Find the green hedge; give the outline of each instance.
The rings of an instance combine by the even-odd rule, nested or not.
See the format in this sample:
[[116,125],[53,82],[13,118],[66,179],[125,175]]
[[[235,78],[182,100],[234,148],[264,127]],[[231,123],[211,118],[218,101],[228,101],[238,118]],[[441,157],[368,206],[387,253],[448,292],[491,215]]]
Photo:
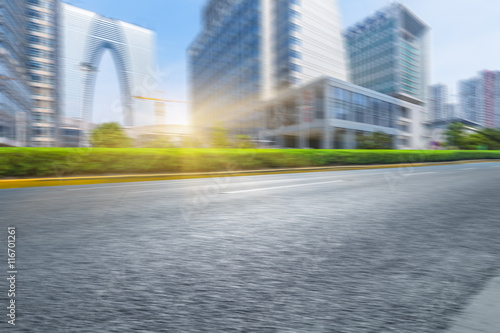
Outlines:
[[160,173],[184,172],[228,171],[270,168],[320,166],[382,164],[431,162],[482,159],[500,159],[500,151],[452,151],[360,150],[296,150],[286,149],[282,150],[272,149],[261,150],[255,149],[131,149],[84,148],[0,148],[0,177],[30,177],[113,174]]

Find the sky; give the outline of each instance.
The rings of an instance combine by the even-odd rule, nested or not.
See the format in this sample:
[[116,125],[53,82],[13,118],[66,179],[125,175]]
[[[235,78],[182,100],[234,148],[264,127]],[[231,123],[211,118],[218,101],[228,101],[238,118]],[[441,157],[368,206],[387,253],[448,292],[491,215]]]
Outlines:
[[[500,0],[402,0],[406,5],[431,27],[431,83],[442,83],[448,85],[451,93],[456,94],[457,81],[475,76],[482,69],[500,70],[500,21],[497,16],[500,11]],[[186,50],[200,29],[201,9],[206,0],[72,0],[67,2],[79,7],[93,11],[105,16],[136,24],[155,31],[157,40],[157,59],[161,76],[160,89],[167,99],[188,100],[188,86],[186,62]],[[106,51],[101,62],[96,84],[96,94],[94,104],[94,120],[99,114],[99,122],[121,120],[119,113],[109,111],[119,96],[119,90],[116,73],[111,55]],[[390,3],[386,0],[338,0],[343,26],[348,27]],[[167,123],[187,124],[189,118],[187,105],[170,103],[167,107]]]

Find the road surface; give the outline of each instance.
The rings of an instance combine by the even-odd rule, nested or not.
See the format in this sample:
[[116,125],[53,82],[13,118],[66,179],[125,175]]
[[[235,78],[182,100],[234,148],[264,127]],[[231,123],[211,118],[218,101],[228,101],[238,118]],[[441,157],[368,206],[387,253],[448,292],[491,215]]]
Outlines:
[[[453,322],[492,279],[500,275],[500,163],[486,163],[410,168],[292,174],[62,187],[0,190],[0,244],[6,254],[7,225],[17,229],[17,321],[14,331],[27,332],[335,332],[343,333],[406,332],[447,332]],[[0,308],[6,309],[8,284],[3,277],[0,281]],[[0,330],[10,328],[5,315]]]

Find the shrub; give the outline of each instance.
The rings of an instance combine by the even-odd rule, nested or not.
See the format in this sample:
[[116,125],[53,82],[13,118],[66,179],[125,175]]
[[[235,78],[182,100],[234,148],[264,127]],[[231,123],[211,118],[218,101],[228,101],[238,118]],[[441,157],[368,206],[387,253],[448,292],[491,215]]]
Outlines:
[[500,151],[463,151],[427,150],[422,151],[400,150],[314,150],[276,149],[194,149],[184,148],[160,149],[138,148],[0,148],[0,177],[37,177],[50,176],[54,177],[77,175],[157,173],[196,172],[203,172],[235,170],[250,170],[272,168],[285,168],[317,166],[355,165],[433,162],[481,159],[500,159]]

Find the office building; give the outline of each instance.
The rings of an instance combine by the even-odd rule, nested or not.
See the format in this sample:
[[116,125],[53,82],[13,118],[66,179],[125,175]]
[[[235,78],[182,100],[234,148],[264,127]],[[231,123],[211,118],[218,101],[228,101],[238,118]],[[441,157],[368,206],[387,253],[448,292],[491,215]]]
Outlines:
[[339,16],[336,0],[209,0],[203,9],[202,30],[188,50],[189,57],[193,123],[199,129],[208,129],[221,121],[231,129],[246,127],[241,113],[248,105],[273,98],[281,91],[304,84],[324,75],[343,80],[347,79],[345,60]]
[[[62,115],[67,118],[79,119],[81,124],[88,124],[94,119],[99,119],[99,115],[92,114],[95,81],[100,61],[105,50],[109,50],[112,54],[117,71],[121,92],[121,107],[123,111],[123,123],[126,127],[147,126],[155,124],[154,106],[150,104],[140,104],[134,100],[134,96],[145,97],[151,97],[157,85],[155,50],[155,32],[142,27],[121,21],[104,17],[96,13],[67,4],[62,4],[60,29],[61,39],[61,64],[63,88],[62,104]],[[66,128],[73,129],[73,124],[61,124]],[[86,145],[86,139],[81,139],[79,145]],[[83,133],[88,132],[87,128],[82,130]]]
[[429,112],[431,120],[440,120],[447,119],[451,116],[448,113],[449,109],[448,102],[448,87],[444,85],[440,84],[436,84],[429,87]]
[[395,3],[388,6],[349,28],[345,33],[346,45],[350,74],[350,79],[352,83],[404,100],[421,105],[426,103],[430,75],[429,64],[429,36],[430,28],[417,16],[405,6],[399,3]]
[[28,42],[26,52],[28,58],[27,65],[29,73],[29,80],[32,92],[33,106],[31,114],[31,146],[38,147],[53,147],[58,145],[57,138],[59,110],[59,96],[58,53],[58,40],[59,0],[27,0],[26,18],[27,38]]
[[391,136],[394,149],[424,149],[428,147],[429,138],[423,123],[425,114],[422,106],[399,99],[343,81],[328,77],[323,77],[303,86],[289,89],[280,93],[273,99],[255,107],[245,120],[254,130],[250,135],[264,141],[274,142],[276,147],[295,148],[352,149],[359,148],[360,137],[375,132],[382,132]]
[[480,72],[478,77],[465,80],[459,82],[459,95],[460,111],[466,119],[477,123],[484,127],[500,128],[500,71],[493,71],[485,70]]
[[24,0],[0,0],[0,146],[25,146],[28,144],[29,136],[28,128],[31,105],[31,95],[28,83],[28,76],[26,70],[26,47],[25,2]]

